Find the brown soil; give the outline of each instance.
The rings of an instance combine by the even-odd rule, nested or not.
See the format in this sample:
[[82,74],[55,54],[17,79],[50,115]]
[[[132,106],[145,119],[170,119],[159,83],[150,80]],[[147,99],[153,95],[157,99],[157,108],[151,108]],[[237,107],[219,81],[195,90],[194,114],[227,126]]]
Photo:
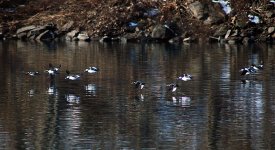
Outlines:
[[[74,27],[87,31],[89,35],[94,36],[110,35],[113,36],[121,35],[128,31],[128,23],[134,21],[140,24],[139,28],[148,32],[152,31],[152,26],[155,24],[168,22],[177,24],[178,32],[198,37],[212,35],[218,27],[214,25],[206,25],[200,20],[193,18],[187,7],[189,2],[193,0],[176,0],[172,2],[168,0],[164,1],[160,0],[156,1],[140,0],[124,0],[126,1],[114,0],[105,1],[97,0],[58,0],[54,1],[50,0],[2,0],[0,3],[0,8],[15,8],[14,12],[1,9],[0,18],[2,25],[2,32],[15,32],[20,27],[28,25],[44,25],[48,23],[53,23],[60,27],[67,23],[69,21],[74,21]],[[235,9],[234,14],[238,14],[241,16],[251,10],[252,2],[248,2],[243,0],[231,0]],[[160,12],[157,16],[150,17],[143,14],[151,8],[158,8]],[[230,24],[230,17],[229,15],[226,22],[226,20],[222,23]],[[255,7],[266,5],[266,1],[264,4]]]

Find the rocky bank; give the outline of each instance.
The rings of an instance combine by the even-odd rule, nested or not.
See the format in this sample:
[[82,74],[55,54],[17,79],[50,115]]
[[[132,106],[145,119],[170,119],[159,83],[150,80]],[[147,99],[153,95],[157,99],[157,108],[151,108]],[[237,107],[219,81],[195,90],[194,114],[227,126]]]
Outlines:
[[32,0],[2,0],[0,3],[0,18],[1,22],[0,31],[0,39],[6,39],[37,40],[43,41],[60,40],[76,41],[81,40],[85,41],[98,40],[105,42],[116,41],[123,42],[132,41],[137,42],[144,41],[181,43],[182,42],[206,41],[213,42],[241,43],[264,42],[274,43],[275,35],[275,2],[266,0],[262,2],[254,0],[156,0],[127,0],[123,1],[117,0],[102,1],[96,0],[40,0],[36,1]]

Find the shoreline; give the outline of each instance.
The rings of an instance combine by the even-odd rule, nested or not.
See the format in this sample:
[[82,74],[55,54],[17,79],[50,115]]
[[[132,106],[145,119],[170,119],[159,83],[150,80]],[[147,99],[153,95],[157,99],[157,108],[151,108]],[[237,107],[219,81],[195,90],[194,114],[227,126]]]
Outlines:
[[[48,41],[59,39],[64,39],[70,41],[93,41],[112,42],[116,41],[125,42],[162,42],[177,43],[202,41],[234,44],[235,43],[240,43],[244,44],[261,42],[274,43],[275,37],[275,4],[271,2],[257,3],[255,2],[251,3],[241,0],[235,3],[229,3],[229,0],[225,5],[219,1],[207,2],[203,1],[189,0],[184,3],[180,1],[171,2],[161,1],[141,1],[135,4],[134,1],[128,0],[124,3],[114,3],[114,1],[102,2],[96,4],[92,2],[80,1],[78,3],[74,0],[68,0],[54,3],[47,3],[42,6],[40,3],[34,2],[25,3],[20,5],[14,2],[10,7],[8,1],[4,8],[0,2],[0,9],[4,14],[0,15],[2,23],[0,27],[0,39],[14,39],[25,40]],[[232,10],[224,10],[224,7],[230,5]],[[108,9],[108,11],[103,10]]]

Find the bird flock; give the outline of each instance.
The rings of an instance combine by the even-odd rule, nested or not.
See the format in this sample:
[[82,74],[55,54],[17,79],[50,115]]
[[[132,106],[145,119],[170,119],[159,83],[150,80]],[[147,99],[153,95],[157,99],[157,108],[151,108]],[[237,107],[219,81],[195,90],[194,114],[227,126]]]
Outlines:
[[[44,73],[47,73],[52,80],[56,75],[60,73],[61,65],[55,66],[53,64],[49,63],[49,65],[48,69],[44,70]],[[70,74],[72,73],[68,70],[66,70],[66,74],[65,80],[70,80],[75,81],[73,80],[78,80],[81,78],[81,74]],[[189,81],[193,79],[192,75],[188,74],[183,74],[175,79],[183,81]],[[145,82],[138,80],[137,81],[133,81],[132,84],[133,84],[135,88],[142,90],[144,87],[145,86]],[[88,73],[93,74],[98,72],[99,70],[99,68],[92,66],[94,67],[89,67],[83,71],[85,72],[83,73]],[[168,89],[168,91],[175,92],[179,86],[177,83],[172,83],[167,85]],[[41,74],[37,71],[27,71],[29,72],[24,72],[25,74],[30,76],[33,77]]]
[[[263,70],[263,65],[257,65],[253,64],[247,67],[244,67],[239,70],[240,72],[240,76],[245,78],[248,76],[254,75],[262,70]],[[172,93],[175,93],[179,87],[179,84],[178,86],[177,81],[185,81],[183,82],[189,81],[193,79],[193,76],[189,74],[185,73],[178,77],[177,77],[175,82],[166,85],[168,91]],[[61,65],[55,66],[50,63],[49,64],[48,69],[44,70],[44,73],[48,75],[50,79],[54,79],[56,75],[60,74]],[[68,70],[66,70],[66,75],[64,79],[67,80],[75,81],[76,80],[80,80],[83,74],[73,74]],[[135,88],[141,91],[143,90],[146,84],[146,83],[140,80],[137,80],[132,82]],[[94,67],[89,67],[82,72],[92,74],[97,73],[99,70],[99,68],[92,66]],[[41,74],[37,71],[29,71],[27,72],[23,72],[27,75],[32,77],[40,75]],[[73,96],[71,95],[67,95],[68,102],[69,101],[79,101],[79,97],[77,98],[72,98]],[[180,100],[178,101],[190,102],[190,98],[188,97],[180,97]],[[174,101],[177,99],[173,96],[172,99]],[[141,93],[141,97],[143,100],[143,96]],[[188,100],[185,99],[188,98]]]
[[[50,78],[52,78],[53,79],[56,75],[60,73],[60,71],[61,65],[60,65],[56,67],[54,66],[50,63],[49,62],[49,68],[47,70],[43,71],[48,74]],[[66,70],[67,77],[66,75],[65,79],[68,80],[78,80],[82,77],[78,74],[71,74],[69,70]],[[94,74],[92,73],[96,73],[100,70],[96,67],[89,67],[83,71],[86,73],[89,73]],[[27,71],[29,72],[24,72],[25,74],[33,77],[41,74],[37,71]]]
[[[242,76],[246,76],[256,74],[258,71],[263,70],[263,65],[257,65],[253,64],[247,67],[244,67],[240,69],[240,75]],[[49,68],[47,70],[43,71],[48,74],[50,78],[54,78],[56,75],[60,73],[60,71],[61,65],[57,66],[53,66],[50,62],[49,64]],[[78,80],[82,77],[81,76],[80,74],[70,74],[72,73],[68,70],[66,70],[67,77],[66,75],[65,79],[68,80]],[[193,79],[192,75],[188,74],[183,74],[175,79],[183,81],[189,81]],[[135,88],[142,90],[144,88],[145,84],[145,82],[138,80],[137,81],[133,81],[132,84],[134,84]],[[94,67],[89,67],[83,71],[85,72],[83,73],[88,73],[93,74],[98,72],[99,70],[99,68],[92,66]],[[168,90],[172,92],[175,92],[179,86],[177,83],[170,83],[172,84],[167,84]],[[33,77],[34,76],[40,75],[41,74],[37,71],[27,71],[29,72],[24,72],[25,74]]]
[[254,74],[261,70],[263,70],[263,65],[262,64],[257,66],[254,64],[250,65],[252,66],[241,68],[243,69],[240,69],[241,76],[244,76]]

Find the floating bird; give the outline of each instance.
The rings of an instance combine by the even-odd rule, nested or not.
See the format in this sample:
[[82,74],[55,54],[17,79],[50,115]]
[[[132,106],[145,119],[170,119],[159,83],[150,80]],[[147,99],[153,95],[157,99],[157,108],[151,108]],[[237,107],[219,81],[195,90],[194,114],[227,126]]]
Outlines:
[[35,71],[36,72],[25,72],[26,75],[33,76],[40,75],[39,72]]
[[87,70],[86,68],[84,72],[93,73],[95,73],[99,71],[100,70],[96,67],[89,67]]
[[79,80],[80,79],[80,75],[71,75],[69,71],[67,69],[66,71],[67,75],[65,79],[72,80]]
[[55,71],[51,69],[43,71],[46,72],[50,75],[55,75]]
[[178,84],[173,83],[171,84],[166,85],[170,88],[167,90],[174,92],[178,89],[176,88],[179,87]]
[[186,81],[192,80],[192,76],[189,74],[183,74],[182,76],[178,77],[179,80]]
[[241,74],[242,76],[246,75],[253,74],[260,70],[263,70],[263,65],[262,64],[257,66],[254,64],[251,65],[251,66],[240,69]]
[[143,89],[145,84],[144,82],[140,81],[134,81],[133,83],[137,89],[138,88]]
[[60,70],[61,66],[61,63],[58,67],[54,67],[50,62],[49,65],[49,70],[53,70],[55,74],[58,74]]
[[247,75],[249,75],[251,72],[249,68],[242,68],[240,71],[242,76]]
[[263,64],[259,65],[256,67],[260,70],[263,70],[264,68]]

